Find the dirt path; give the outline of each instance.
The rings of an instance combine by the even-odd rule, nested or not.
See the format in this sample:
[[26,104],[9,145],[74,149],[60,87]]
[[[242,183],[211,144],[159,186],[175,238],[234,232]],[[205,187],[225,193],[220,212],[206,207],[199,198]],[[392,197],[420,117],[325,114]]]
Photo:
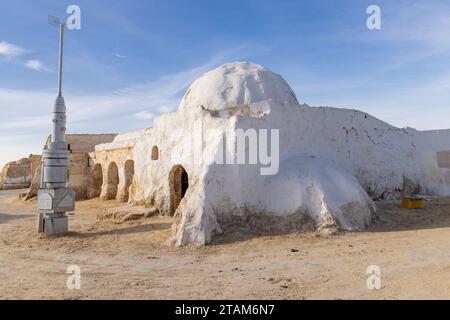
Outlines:
[[[199,248],[191,247],[175,249],[166,244],[170,234],[171,219],[155,217],[139,222],[116,225],[109,223],[96,223],[95,217],[103,208],[117,206],[115,202],[102,202],[91,200],[77,203],[77,210],[70,218],[70,235],[49,239],[38,236],[35,232],[34,203],[27,203],[17,200],[18,191],[0,191],[0,298],[7,299],[43,298],[58,299],[249,299],[349,299],[398,299],[427,298],[450,299],[450,197],[428,203],[427,208],[420,211],[401,209],[394,205],[380,204],[380,218],[371,230],[361,233],[350,233],[324,237],[312,233],[293,235],[254,238]],[[367,277],[366,270],[369,265],[379,265],[382,275],[380,290],[368,290],[366,284]],[[66,286],[68,265],[78,265],[81,269],[81,290],[69,290]]]

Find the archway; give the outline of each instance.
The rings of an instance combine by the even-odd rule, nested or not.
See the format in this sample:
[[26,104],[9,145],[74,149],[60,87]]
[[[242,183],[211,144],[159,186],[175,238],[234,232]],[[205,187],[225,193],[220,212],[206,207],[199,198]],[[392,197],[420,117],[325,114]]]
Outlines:
[[129,198],[130,193],[130,189],[133,181],[134,175],[134,161],[132,160],[127,160],[125,163],[124,170],[125,184],[124,188],[124,192],[122,200],[125,202],[127,202]]
[[111,162],[108,167],[107,180],[107,187],[106,198],[107,200],[111,200],[116,199],[118,188],[119,181],[118,168],[115,162]]
[[189,182],[188,175],[185,169],[180,165],[175,165],[171,170],[169,175],[170,195],[170,215],[174,215],[174,214],[182,199],[185,195],[189,186]]
[[103,183],[103,173],[101,164],[97,163],[94,167],[92,174],[92,186],[93,190],[92,191],[92,197],[95,198],[100,196]]

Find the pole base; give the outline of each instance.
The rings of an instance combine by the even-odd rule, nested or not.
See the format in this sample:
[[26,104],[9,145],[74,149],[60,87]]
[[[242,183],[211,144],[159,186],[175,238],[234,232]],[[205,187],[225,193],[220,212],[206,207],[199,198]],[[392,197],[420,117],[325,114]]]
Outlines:
[[44,216],[43,219],[42,224],[43,228],[42,232],[43,232],[45,236],[49,236],[62,235],[68,233],[68,216],[52,217]]

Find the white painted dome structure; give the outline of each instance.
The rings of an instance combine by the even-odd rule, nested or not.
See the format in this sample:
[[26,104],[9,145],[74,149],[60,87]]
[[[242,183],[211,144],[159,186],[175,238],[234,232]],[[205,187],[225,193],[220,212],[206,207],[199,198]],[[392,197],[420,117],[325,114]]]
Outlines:
[[[117,136],[112,143],[96,146],[95,164],[101,165],[106,182],[98,183],[97,194],[108,196],[117,189],[116,199],[128,194],[130,203],[154,208],[162,215],[174,215],[172,243],[178,245],[211,243],[218,234],[248,234],[283,233],[313,229],[328,232],[339,230],[363,230],[369,226],[377,209],[372,199],[392,200],[417,190],[425,194],[450,194],[450,169],[437,160],[450,150],[450,130],[421,132],[396,128],[363,112],[337,108],[300,106],[291,88],[282,77],[260,65],[248,62],[231,62],[206,73],[193,82],[182,99],[177,111],[164,114],[154,119],[152,128]],[[126,178],[125,170],[131,160],[134,164],[133,179]],[[238,149],[249,161],[237,160]],[[119,178],[108,178],[117,166]],[[257,157],[250,163],[250,153],[257,149]]]
[[294,106],[299,104],[293,91],[284,79],[279,75],[270,71],[264,67],[258,64],[247,62],[231,62],[223,65],[213,70],[206,73],[196,80],[192,84],[181,101],[179,108],[203,108],[211,111],[224,110],[229,108],[249,106],[266,101],[277,104]]

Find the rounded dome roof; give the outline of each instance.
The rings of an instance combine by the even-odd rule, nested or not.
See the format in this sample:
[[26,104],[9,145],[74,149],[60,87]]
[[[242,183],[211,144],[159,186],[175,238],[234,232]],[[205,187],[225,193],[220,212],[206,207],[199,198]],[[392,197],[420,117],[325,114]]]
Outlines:
[[222,110],[232,107],[247,106],[264,101],[270,101],[274,103],[293,105],[298,105],[297,98],[288,84],[281,76],[272,72],[260,65],[247,62],[234,62],[225,64],[213,70],[206,73],[193,82],[182,99],[179,108],[197,108],[202,107],[208,110]]

